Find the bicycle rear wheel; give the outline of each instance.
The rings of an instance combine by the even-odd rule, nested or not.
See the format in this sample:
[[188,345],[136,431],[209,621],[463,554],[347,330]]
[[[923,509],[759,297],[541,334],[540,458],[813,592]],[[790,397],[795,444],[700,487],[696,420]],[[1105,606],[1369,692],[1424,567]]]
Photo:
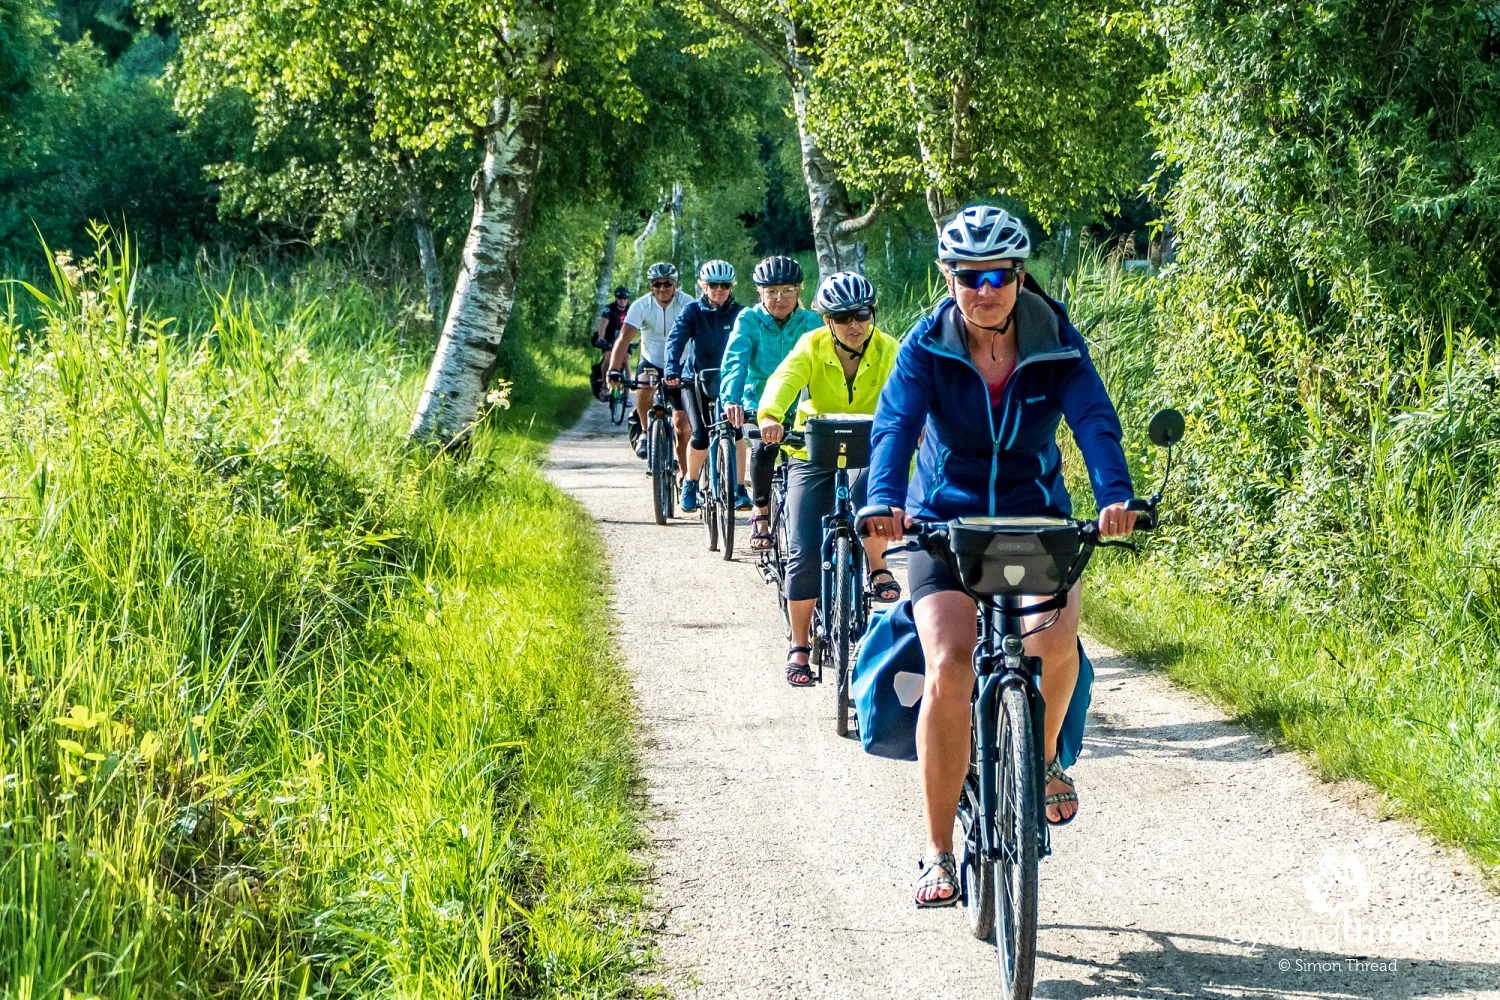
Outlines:
[[784,505],[785,493],[781,488],[772,490],[771,507],[772,531],[773,546],[772,550],[774,581],[776,586],[780,614],[786,639],[789,643],[792,635],[788,601],[785,593],[786,561],[789,556],[789,531]]
[[624,421],[626,410],[626,396],[624,388],[619,386],[612,386],[609,396],[609,402],[611,418],[615,425],[621,425]]
[[672,472],[672,450],[671,429],[664,417],[654,415],[651,419],[648,446],[652,478],[654,511],[656,522],[660,525],[665,525],[673,512],[675,481]]
[[857,571],[849,538],[841,533],[835,545],[835,581],[831,617],[831,650],[836,679],[837,697],[835,723],[835,733],[842,737],[850,734],[850,694],[854,589],[857,585],[854,578]]
[[1038,912],[1038,887],[1040,790],[1036,764],[1041,748],[1036,745],[1026,693],[1019,687],[1007,687],[1001,694],[997,732],[1000,743],[997,824],[1001,858],[994,862],[996,943],[1004,1000],[1030,1000],[1033,986]]
[[719,546],[717,508],[717,502],[713,485],[713,476],[711,475],[708,489],[699,489],[699,513],[705,528],[706,536],[706,545],[709,551],[716,551]]
[[736,477],[735,473],[736,445],[732,436],[719,437],[714,446],[718,451],[714,487],[717,498],[720,539],[723,559],[728,562],[733,556],[736,510]]

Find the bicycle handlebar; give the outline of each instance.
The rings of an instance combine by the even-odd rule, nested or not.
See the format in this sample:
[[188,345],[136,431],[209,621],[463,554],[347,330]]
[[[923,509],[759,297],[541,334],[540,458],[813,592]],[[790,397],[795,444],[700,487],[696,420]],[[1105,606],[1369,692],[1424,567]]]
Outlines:
[[[1126,502],[1126,509],[1138,514],[1133,531],[1151,531],[1158,525],[1158,510],[1150,501],[1138,498]],[[918,547],[924,547],[933,538],[947,536],[947,521],[915,521],[904,534],[913,536]],[[867,505],[857,512],[855,522],[856,531],[863,537],[869,534],[866,528],[867,522],[874,518],[888,518],[892,516],[892,508],[887,505]],[[1100,536],[1097,520],[1082,521],[1074,520],[1084,541],[1095,546],[1120,544],[1107,541]]]
[[[803,432],[788,430],[784,435],[780,445],[795,448],[801,448],[805,443],[805,436]],[[745,432],[746,437],[752,440],[762,440],[759,426],[749,426],[747,421]]]

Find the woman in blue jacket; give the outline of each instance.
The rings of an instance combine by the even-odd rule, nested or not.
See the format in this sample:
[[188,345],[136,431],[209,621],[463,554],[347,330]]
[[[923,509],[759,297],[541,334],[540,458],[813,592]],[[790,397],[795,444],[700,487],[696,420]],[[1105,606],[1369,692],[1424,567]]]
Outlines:
[[[896,541],[913,520],[946,520],[962,516],[1070,516],[1072,507],[1061,473],[1056,431],[1065,417],[1084,458],[1098,506],[1101,535],[1116,536],[1132,531],[1136,515],[1123,507],[1134,494],[1121,444],[1121,426],[1081,336],[1060,306],[1023,279],[1031,245],[1024,224],[996,206],[978,205],[966,208],[939,234],[937,255],[951,294],[908,332],[874,417],[868,503],[892,507],[893,517],[871,519],[868,531]],[[909,559],[909,591],[927,670],[916,740],[927,824],[927,845],[915,898],[920,907],[951,906],[958,900],[957,867],[952,853],[954,820],[970,754],[970,699],[974,684],[972,654],[976,641],[976,607],[941,561],[919,551]],[[1068,706],[1078,674],[1077,640],[1080,590],[1076,588],[1055,624],[1026,639],[1027,652],[1043,659],[1042,693],[1047,705]],[[1046,712],[1047,816],[1054,825],[1071,821],[1079,804],[1056,748],[1064,712]],[[915,475],[907,476],[920,440]]]

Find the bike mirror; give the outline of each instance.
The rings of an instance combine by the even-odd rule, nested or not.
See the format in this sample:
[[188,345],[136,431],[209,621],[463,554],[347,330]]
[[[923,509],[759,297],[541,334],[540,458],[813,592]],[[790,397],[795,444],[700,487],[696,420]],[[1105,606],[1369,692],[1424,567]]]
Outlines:
[[1158,411],[1151,420],[1149,426],[1149,436],[1154,445],[1161,447],[1170,447],[1179,442],[1184,432],[1185,422],[1181,412],[1171,408]]

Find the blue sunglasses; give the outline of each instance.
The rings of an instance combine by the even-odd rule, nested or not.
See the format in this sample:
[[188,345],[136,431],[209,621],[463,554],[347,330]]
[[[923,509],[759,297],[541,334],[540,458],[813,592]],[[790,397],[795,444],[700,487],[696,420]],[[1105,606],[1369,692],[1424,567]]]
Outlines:
[[1004,287],[1020,276],[1023,267],[1013,266],[987,270],[953,269],[950,273],[958,284],[969,289],[977,289],[986,283],[997,290]]

